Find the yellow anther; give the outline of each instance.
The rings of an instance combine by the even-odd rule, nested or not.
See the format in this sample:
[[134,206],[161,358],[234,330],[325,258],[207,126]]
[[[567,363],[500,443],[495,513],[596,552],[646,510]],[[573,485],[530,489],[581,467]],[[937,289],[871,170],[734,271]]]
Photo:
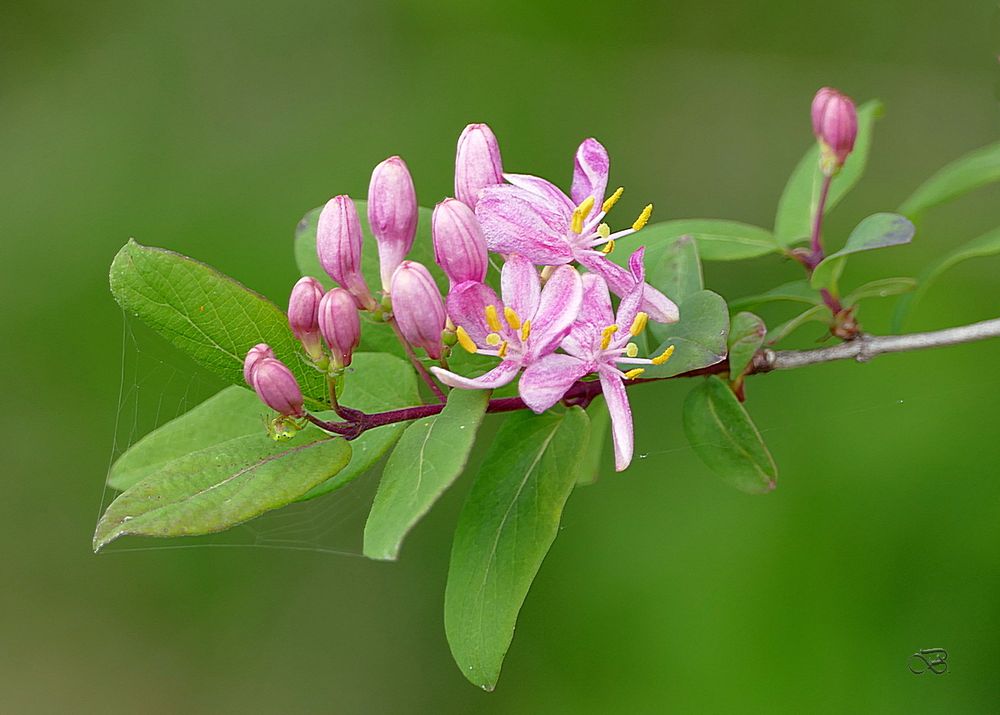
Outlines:
[[461,346],[463,348],[470,353],[475,353],[477,350],[477,346],[463,327],[459,326],[455,331],[458,342]]
[[600,250],[606,255],[610,254],[615,248],[616,244],[614,240],[609,240]]
[[606,223],[602,222],[597,228],[597,232],[598,236],[604,239],[608,239],[611,233],[610,226]]
[[604,350],[608,349],[613,335],[618,331],[618,327],[616,324],[612,324],[603,329],[602,336],[601,349]]
[[508,341],[503,341],[500,346],[498,350],[498,357],[503,358],[506,356],[507,351],[508,347]]
[[648,321],[648,314],[640,310],[636,315],[629,329],[630,334],[633,336],[638,336],[646,328]]
[[507,323],[512,329],[517,330],[521,327],[521,320],[515,310],[509,307],[504,307],[504,316]]
[[636,368],[631,370],[630,370],[625,373],[625,378],[629,380],[634,379],[639,376],[645,372],[645,368]]
[[638,354],[638,347],[636,343],[630,342],[626,345],[625,353],[627,357],[631,358],[635,358]]
[[578,207],[578,209],[584,217],[588,216],[592,210],[595,203],[595,199],[593,195],[586,198]]
[[497,346],[501,344],[502,340],[499,334],[495,333],[489,333],[486,337],[486,341],[487,345],[492,346]]
[[582,233],[583,227],[584,215],[578,206],[573,212],[571,220],[571,229],[574,233],[578,234]]
[[645,227],[648,222],[653,209],[653,204],[648,204],[643,210],[635,222],[633,223],[632,228],[634,231],[638,231]]
[[501,324],[499,320],[498,313],[495,305],[490,304],[485,307],[485,316],[487,323],[491,330],[496,331],[500,331],[502,328]]
[[659,355],[651,360],[652,364],[657,365],[661,365],[668,361],[676,348],[672,345],[667,348]]
[[605,200],[602,206],[602,212],[605,213],[609,212],[622,196],[624,191],[624,187],[619,187],[612,195]]
[[521,335],[520,335],[522,342],[527,341],[530,335],[531,329],[531,320],[526,320],[521,327]]

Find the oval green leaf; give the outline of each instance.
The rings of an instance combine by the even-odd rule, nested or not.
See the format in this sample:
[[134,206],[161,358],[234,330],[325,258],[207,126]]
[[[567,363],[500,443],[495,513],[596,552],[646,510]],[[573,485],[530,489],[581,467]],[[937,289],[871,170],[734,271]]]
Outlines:
[[767,333],[767,328],[762,318],[750,312],[741,312],[733,316],[728,341],[728,354],[730,378],[734,381],[741,376],[750,364],[754,356],[763,344]]
[[776,487],[777,468],[759,432],[746,411],[726,383],[713,375],[691,391],[686,399],[683,410],[683,423],[688,440],[695,452],[704,463],[727,483],[742,491],[753,494],[763,494],[771,491]]
[[654,224],[643,230],[639,237],[639,241],[648,247],[647,255],[659,245],[671,242],[682,236],[691,236],[696,243],[701,259],[709,261],[721,261],[740,260],[758,257],[783,250],[769,230],[756,226],[734,221],[715,219],[678,219]]
[[463,675],[484,690],[493,690],[514,632],[517,615],[538,570],[558,532],[562,510],[579,477],[588,435],[588,419],[583,409],[575,407],[561,413],[514,413],[505,419],[479,471],[459,517],[452,550],[445,599],[445,629],[452,653]]
[[971,152],[940,169],[922,184],[901,206],[899,211],[913,219],[927,209],[958,198],[978,188],[1000,180],[1000,141]]
[[672,345],[676,348],[671,358],[662,365],[647,365],[644,377],[670,377],[681,373],[715,364],[725,359],[727,352],[727,339],[729,331],[729,313],[724,299],[714,292],[705,290],[693,294],[680,304],[680,321],[667,325],[650,323],[648,330],[651,343],[659,346],[649,354],[656,355]]
[[889,213],[877,213],[862,220],[851,233],[844,247],[827,257],[817,265],[812,274],[810,284],[815,289],[835,287],[846,263],[847,256],[855,253],[879,249],[909,243],[914,235],[914,226],[905,216]]

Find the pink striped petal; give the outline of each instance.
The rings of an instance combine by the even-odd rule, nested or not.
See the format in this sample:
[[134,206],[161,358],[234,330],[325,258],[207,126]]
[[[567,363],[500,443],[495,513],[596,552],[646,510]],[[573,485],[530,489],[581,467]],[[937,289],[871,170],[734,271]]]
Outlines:
[[516,253],[522,255],[538,265],[561,265],[573,261],[573,252],[566,235],[569,227],[569,218],[558,213],[539,196],[513,186],[498,186],[483,189],[476,207],[476,215],[481,224],[488,248],[494,252],[505,254]]
[[[603,256],[596,256],[592,254],[582,254],[578,256],[578,261],[591,271],[604,278],[612,292],[620,296],[626,296],[637,283],[631,271],[615,264]],[[643,284],[643,296],[640,309],[648,314],[650,318],[657,322],[668,323],[676,322],[679,315],[676,305],[660,292],[648,284]]]
[[468,378],[436,366],[430,368],[434,375],[445,384],[451,387],[463,389],[494,389],[510,383],[516,376],[520,367],[519,363],[512,361],[504,360],[490,371],[476,378]]
[[531,319],[530,350],[530,359],[536,359],[555,350],[559,343],[569,332],[580,311],[583,297],[583,287],[580,274],[571,266],[560,266],[554,270],[541,292],[538,310]]
[[455,286],[449,293],[447,299],[447,313],[454,324],[463,328],[477,345],[484,346],[486,335],[492,331],[486,323],[485,308],[489,305],[495,306],[500,315],[503,311],[503,305],[492,289],[484,284],[472,281],[466,281]]
[[552,353],[529,365],[524,372],[518,386],[520,396],[526,405],[536,413],[544,412],[562,399],[568,389],[578,380],[591,371],[586,362],[570,355]]
[[594,217],[599,211],[605,196],[609,172],[609,157],[607,151],[596,139],[588,138],[579,147],[575,156],[574,171],[571,189],[572,200],[575,205],[579,205],[589,196],[593,196],[595,200],[595,205],[589,216]]
[[505,262],[501,271],[501,292],[504,304],[514,310],[522,320],[531,319],[535,314],[538,308],[541,288],[540,278],[533,263],[522,256],[514,254],[509,256]]
[[576,206],[563,191],[550,182],[542,178],[525,174],[514,174],[506,173],[503,178],[512,185],[543,198],[561,213],[569,217]]
[[599,377],[611,420],[615,459],[616,471],[622,471],[628,467],[631,461],[633,453],[633,426],[632,415],[625,388],[622,380],[615,372],[613,368],[602,366],[599,371]]

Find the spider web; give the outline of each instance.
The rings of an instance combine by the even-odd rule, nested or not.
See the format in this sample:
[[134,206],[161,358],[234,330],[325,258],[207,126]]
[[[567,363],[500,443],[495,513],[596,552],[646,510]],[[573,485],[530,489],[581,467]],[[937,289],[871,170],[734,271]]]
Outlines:
[[[120,492],[108,483],[113,463],[132,445],[151,431],[190,410],[225,387],[225,383],[208,373],[138,321],[124,314],[121,350],[121,378],[108,469],[100,500],[98,519]],[[128,536],[112,542],[101,553],[163,549],[218,548],[250,548],[303,550],[343,556],[362,556],[363,527],[377,486],[375,475],[369,474],[336,491],[308,501],[291,504],[219,533],[193,537],[160,538]],[[261,432],[265,430],[265,408],[261,408]]]

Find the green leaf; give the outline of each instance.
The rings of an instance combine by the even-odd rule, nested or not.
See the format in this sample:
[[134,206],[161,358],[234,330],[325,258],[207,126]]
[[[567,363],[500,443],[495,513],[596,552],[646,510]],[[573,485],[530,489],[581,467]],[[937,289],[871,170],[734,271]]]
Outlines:
[[640,236],[640,241],[647,246],[647,258],[660,244],[668,244],[682,236],[691,236],[695,240],[701,260],[716,261],[742,260],[782,251],[782,246],[777,243],[771,232],[766,229],[751,225],[734,221],[709,219],[680,219],[654,224],[644,229]]
[[373,559],[395,560],[405,536],[428,511],[444,492],[464,470],[490,398],[490,391],[454,389],[448,394],[448,401],[442,413],[412,423],[406,430],[387,462],[364,530],[364,554]]
[[864,284],[853,290],[844,300],[844,305],[851,306],[865,299],[872,298],[884,298],[909,292],[915,289],[917,285],[917,279],[906,277],[893,277],[872,281]]
[[691,391],[685,401],[683,412],[683,423],[688,440],[695,452],[704,463],[727,483],[747,493],[763,495],[776,487],[777,468],[759,432],[746,411],[726,383],[713,375]]
[[1000,141],[973,151],[947,165],[934,174],[927,180],[901,205],[899,212],[914,219],[927,209],[958,198],[975,189],[1000,180]]
[[914,226],[908,219],[901,215],[889,213],[877,213],[863,219],[850,234],[844,247],[827,257],[817,265],[812,274],[810,281],[811,286],[817,289],[835,286],[846,263],[847,256],[855,253],[910,243],[914,234]]
[[487,691],[494,688],[513,634],[518,612],[546,553],[557,535],[563,507],[579,476],[587,439],[588,419],[582,408],[574,407],[562,413],[548,412],[538,416],[525,411],[508,416],[494,440],[460,514],[453,545],[445,597],[445,628],[453,655],[464,676]]
[[917,279],[919,285],[916,291],[903,297],[897,306],[893,319],[893,326],[896,331],[901,330],[907,314],[919,301],[939,276],[956,265],[969,259],[992,256],[1000,254],[1000,228],[997,228],[959,247],[925,269]]
[[[344,390],[340,397],[340,404],[369,413],[381,412],[420,404],[416,375],[409,362],[385,353],[355,353],[350,370],[346,377]],[[303,501],[323,495],[341,488],[368,471],[379,461],[389,448],[399,440],[406,427],[404,423],[395,423],[367,431],[351,442],[353,451],[350,463],[333,477],[311,489],[297,500]],[[323,414],[324,419],[337,420],[333,413]]]
[[596,482],[600,474],[604,453],[604,449],[610,429],[610,415],[603,397],[599,395],[594,398],[586,409],[590,424],[589,437],[587,448],[580,471],[580,475],[577,481],[578,486],[590,485]]
[[668,377],[717,363],[724,359],[727,353],[727,338],[729,330],[729,313],[724,299],[714,292],[705,290],[691,295],[679,305],[680,319],[677,323],[665,325],[650,322],[648,330],[653,345],[659,342],[659,347],[650,353],[656,356],[671,345],[676,347],[672,357],[662,365],[647,365],[644,377]]
[[743,310],[772,302],[779,302],[783,301],[803,303],[813,305],[822,303],[821,296],[811,287],[807,279],[801,279],[786,283],[760,294],[740,298],[730,301],[729,306],[731,310]]
[[[788,181],[779,202],[775,222],[775,238],[781,246],[788,246],[809,237],[822,177],[819,167],[819,146],[815,143],[800,161]],[[840,172],[833,178],[825,207],[825,212],[832,210],[849,191],[857,184],[864,172],[870,150],[875,119],[882,115],[882,104],[876,100],[863,104],[858,110],[858,134],[854,148]]]
[[770,338],[768,345],[774,345],[783,340],[800,327],[809,322],[829,322],[829,315],[827,307],[821,304],[812,307],[769,331]]
[[264,434],[238,437],[183,456],[161,466],[115,499],[99,521],[93,543],[95,552],[125,534],[163,537],[199,535],[221,531],[291,502],[347,465],[351,456],[351,447],[344,439],[330,437],[311,425],[289,442],[275,442]]
[[758,316],[749,312],[741,312],[733,316],[728,341],[730,377],[734,380],[741,376],[750,364],[753,357],[763,344],[767,331],[764,321]]
[[684,235],[674,240],[652,256],[645,257],[646,280],[676,303],[683,301],[686,297],[703,289],[703,279],[697,244],[692,237]]
[[243,362],[247,351],[257,343],[267,343],[296,376],[305,396],[315,405],[326,401],[325,379],[310,364],[291,333],[284,312],[265,298],[203,263],[171,251],[143,246],[131,240],[118,253],[111,266],[110,284],[113,295],[126,312],[139,318],[210,371],[232,384],[243,385]]

